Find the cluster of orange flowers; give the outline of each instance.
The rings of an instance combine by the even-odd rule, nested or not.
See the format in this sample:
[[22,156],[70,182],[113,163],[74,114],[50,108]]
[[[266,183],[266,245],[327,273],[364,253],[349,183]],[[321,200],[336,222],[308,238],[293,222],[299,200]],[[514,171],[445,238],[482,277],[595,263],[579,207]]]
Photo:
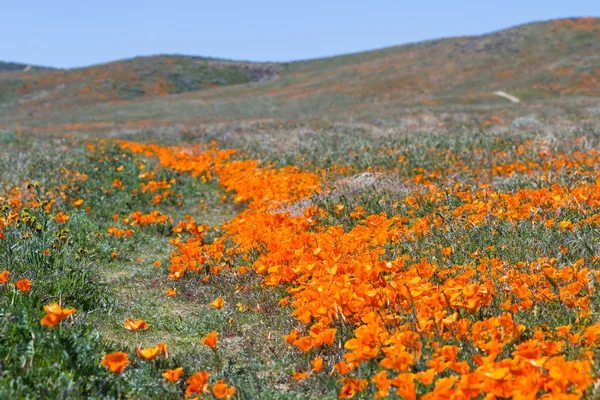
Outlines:
[[[28,279],[22,279],[14,282],[14,286],[20,291],[25,293],[30,291],[31,289],[31,281]],[[0,285],[3,285],[7,283],[10,273],[9,271],[5,270],[0,273]]]
[[[341,397],[351,397],[368,386],[368,380],[348,377],[361,363],[376,359],[382,370],[370,378],[377,389],[376,397],[385,397],[391,390],[408,399],[417,398],[417,384],[430,387],[424,398],[478,397],[483,396],[536,398],[542,392],[563,398],[577,398],[596,381],[592,368],[595,347],[600,336],[600,322],[589,296],[596,292],[600,273],[583,259],[560,267],[555,258],[541,257],[535,262],[510,263],[497,258],[483,257],[479,251],[472,254],[474,262],[468,265],[441,264],[405,255],[386,256],[386,246],[417,240],[437,228],[447,232],[455,222],[467,227],[479,226],[497,221],[528,222],[560,230],[573,230],[584,224],[599,225],[600,215],[594,212],[600,204],[600,181],[588,181],[596,169],[583,169],[576,185],[555,184],[545,188],[500,192],[482,181],[478,189],[460,184],[440,189],[431,182],[442,178],[439,173],[422,171],[413,179],[425,189],[403,200],[412,210],[408,216],[366,215],[361,207],[350,214],[357,222],[349,232],[338,226],[323,227],[317,222],[326,212],[311,206],[297,217],[277,210],[282,206],[320,190],[319,176],[292,168],[275,169],[255,161],[230,161],[214,149],[198,155],[179,149],[121,143],[130,150],[158,156],[163,166],[217,180],[226,190],[235,192],[235,202],[250,201],[249,208],[223,226],[224,235],[209,245],[202,239],[206,228],[189,219],[176,226],[175,232],[186,232],[193,236],[184,242],[177,238],[172,241],[177,250],[171,258],[170,279],[180,279],[187,270],[201,272],[220,273],[233,255],[245,256],[251,250],[262,250],[251,267],[264,277],[265,286],[286,285],[292,298],[293,316],[308,326],[306,335],[295,329],[284,339],[305,353],[335,343],[338,324],[353,324],[354,336],[344,342],[345,353],[334,369],[342,378]],[[542,153],[543,162],[521,161],[494,164],[489,177],[539,173],[543,181],[554,172],[599,165],[600,158],[594,150],[569,156]],[[528,326],[515,320],[516,316],[558,306],[576,312],[577,324],[552,328],[546,325]],[[557,217],[570,210],[590,216],[579,222]],[[435,209],[421,216],[416,213],[425,201]],[[451,195],[460,203],[450,210],[443,201]],[[320,371],[323,360],[316,357],[311,374]],[[452,246],[441,250],[442,257],[452,256]],[[524,154],[533,143],[526,143],[516,151]],[[458,164],[455,171],[468,172],[468,167]],[[415,366],[425,364],[427,369],[415,373]],[[296,379],[306,378],[309,373],[297,372]]]
[[124,230],[114,227],[110,227],[107,229],[107,233],[119,237],[119,238],[126,237],[133,235],[133,230],[129,229],[128,230]]
[[170,220],[168,215],[161,215],[160,211],[156,210],[146,214],[142,214],[141,212],[137,211],[131,214],[130,217],[132,221],[131,224],[134,225],[150,225],[167,223]]

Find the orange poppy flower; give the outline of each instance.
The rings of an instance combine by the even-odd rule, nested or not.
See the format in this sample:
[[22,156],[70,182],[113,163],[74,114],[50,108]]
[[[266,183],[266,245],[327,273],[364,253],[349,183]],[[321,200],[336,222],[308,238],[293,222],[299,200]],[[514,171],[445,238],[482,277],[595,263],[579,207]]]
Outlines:
[[173,369],[166,369],[162,376],[168,380],[173,382],[177,382],[183,374],[183,370],[180,366],[179,368]]
[[209,304],[217,310],[220,309],[225,305],[225,303],[224,299],[219,297]]
[[217,340],[218,332],[214,331],[210,333],[202,340],[202,344],[210,347],[214,349],[216,348],[217,344]]
[[25,279],[15,282],[15,286],[22,292],[29,292],[31,288],[31,283],[29,279]]
[[135,321],[130,318],[128,318],[125,322],[124,328],[131,331],[136,332],[142,329],[146,330],[150,327],[149,326],[145,321],[141,320],[135,320]]
[[67,222],[70,218],[70,216],[61,212],[58,212],[56,216],[52,219],[58,222],[63,224]]
[[159,348],[157,347],[153,347],[155,348],[150,348],[138,349],[137,352],[138,357],[148,360],[152,360],[157,356],[160,354]]
[[7,272],[6,270],[1,273],[0,274],[0,284],[3,284],[7,282],[9,274],[10,274],[8,270]]
[[284,297],[283,299],[278,302],[278,305],[284,306],[289,304],[289,297]]
[[188,378],[186,382],[188,385],[185,392],[185,396],[187,397],[194,393],[203,394],[208,393],[209,386],[207,382],[210,375],[208,372],[201,371],[203,372],[197,372]]
[[123,352],[112,352],[114,353],[109,353],[104,356],[101,363],[102,365],[107,367],[112,372],[117,374],[122,372],[124,369],[130,362],[128,359],[128,354]]
[[166,294],[166,296],[171,297],[173,297],[177,295],[177,291],[176,288],[170,288],[172,289],[167,289]]
[[295,380],[301,380],[306,378],[310,375],[309,374],[308,372],[294,372],[294,374],[293,376]]
[[333,328],[329,329],[327,329],[321,332],[317,335],[318,340],[324,343],[329,345],[333,344],[333,343],[337,329]]
[[337,369],[340,374],[343,375],[347,374],[349,372],[349,368],[347,364],[345,362],[341,361],[335,364],[335,369]]
[[53,304],[44,306],[44,309],[48,314],[42,318],[40,322],[41,325],[45,325],[50,327],[54,327],[57,325],[68,316],[75,312],[76,308],[64,309],[59,305],[53,302]]
[[317,358],[311,361],[311,365],[313,366],[313,371],[315,372],[319,372],[322,368],[324,359],[320,357]]
[[304,352],[308,352],[309,350],[313,348],[313,340],[310,336],[306,336],[300,338],[293,342],[294,345]]
[[445,256],[450,256],[452,253],[452,247],[446,247],[441,250],[441,254]]
[[298,337],[300,333],[300,331],[293,329],[288,335],[284,335],[283,338],[286,342],[290,344],[294,344],[294,342]]
[[224,398],[228,400],[232,398],[235,392],[235,388],[234,387],[230,387],[221,380],[219,380],[214,384],[213,389],[213,393],[216,397],[220,399]]
[[84,200],[82,199],[76,199],[78,200],[73,200],[72,202],[73,206],[77,207],[81,206],[84,202]]

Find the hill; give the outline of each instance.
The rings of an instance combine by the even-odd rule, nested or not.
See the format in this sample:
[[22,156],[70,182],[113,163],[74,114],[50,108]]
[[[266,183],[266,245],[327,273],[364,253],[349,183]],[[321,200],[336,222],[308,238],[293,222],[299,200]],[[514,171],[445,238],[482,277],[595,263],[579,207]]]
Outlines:
[[20,72],[14,73],[19,68],[7,69],[10,73],[0,74],[0,87],[3,92],[12,94],[11,98],[5,97],[5,104],[11,101],[20,103],[20,108],[30,109],[64,106],[78,106],[103,102],[127,100],[142,97],[156,96],[215,88],[221,86],[260,81],[278,75],[280,67],[276,65],[227,61],[185,56],[148,56],[82,68],[62,70],[40,70],[35,73]]
[[54,70],[54,68],[39,66],[19,63],[11,62],[6,62],[0,61],[0,73],[5,72],[34,72],[41,71]]
[[309,117],[362,120],[392,119],[399,114],[451,107],[488,108],[512,106],[507,100],[494,94],[499,90],[520,98],[524,107],[533,103],[587,99],[593,101],[600,93],[600,18],[578,18],[528,24],[481,36],[442,39],[329,58],[280,64],[237,62],[182,56],[164,56],[144,57],[79,69],[30,73],[0,73],[0,125],[58,125],[76,122],[81,124],[120,123],[135,121],[186,121],[211,122],[262,118],[293,119]]

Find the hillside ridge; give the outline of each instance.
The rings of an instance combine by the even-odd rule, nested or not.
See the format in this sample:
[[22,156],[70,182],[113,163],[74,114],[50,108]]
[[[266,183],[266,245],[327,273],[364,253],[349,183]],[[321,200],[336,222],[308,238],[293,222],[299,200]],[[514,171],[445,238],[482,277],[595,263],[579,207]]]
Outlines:
[[572,18],[525,24],[483,35],[439,39],[332,57],[283,63],[259,63],[176,55],[145,56],[77,69],[0,73],[0,126],[64,124],[153,120],[191,120],[208,122],[267,118],[292,119],[327,115],[336,119],[368,120],[393,118],[403,109],[454,106],[497,107],[511,102],[493,93],[502,92],[520,99],[521,105],[554,99],[562,101],[568,98],[597,98],[600,94],[600,18]]

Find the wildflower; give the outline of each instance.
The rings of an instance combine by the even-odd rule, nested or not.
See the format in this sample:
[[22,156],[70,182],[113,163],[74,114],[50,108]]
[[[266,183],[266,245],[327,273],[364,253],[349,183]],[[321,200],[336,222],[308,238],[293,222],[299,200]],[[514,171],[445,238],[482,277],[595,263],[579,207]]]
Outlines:
[[61,212],[58,212],[56,216],[52,219],[58,222],[63,224],[67,222],[70,218],[70,216]]
[[279,301],[278,304],[279,305],[284,306],[289,304],[289,297],[285,297]]
[[188,378],[186,382],[188,385],[185,392],[185,396],[188,397],[192,394],[196,393],[199,394],[204,394],[208,393],[209,385],[207,382],[210,375],[208,372],[197,372]]
[[130,362],[128,359],[128,354],[123,352],[112,352],[114,353],[109,353],[104,356],[101,363],[102,365],[107,367],[112,372],[116,374],[121,373],[124,369]]
[[0,274],[0,284],[3,284],[7,282],[9,274],[10,274],[8,270],[7,272],[6,270],[1,273]]
[[296,380],[301,380],[306,378],[310,375],[309,374],[308,372],[294,372],[293,378]]
[[220,399],[224,398],[228,400],[232,398],[235,392],[235,388],[234,387],[230,387],[221,380],[219,380],[214,384],[213,389],[213,393],[216,397]]
[[217,310],[220,309],[225,305],[225,302],[223,298],[218,298],[209,304]]
[[124,328],[131,331],[136,332],[142,329],[146,331],[149,327],[149,326],[145,321],[141,320],[135,320],[135,321],[130,318],[128,318],[125,322]]
[[76,310],[75,308],[63,309],[59,304],[53,303],[54,304],[44,306],[44,309],[48,314],[42,318],[40,322],[41,325],[45,325],[50,327],[54,327],[57,325],[68,316],[74,313]]
[[308,352],[313,346],[313,340],[310,336],[306,336],[298,339],[293,342],[294,345],[304,352]]
[[313,371],[315,372],[319,372],[322,368],[324,359],[320,357],[317,358],[311,361],[311,365],[313,366]]
[[15,282],[15,286],[22,292],[29,292],[31,288],[31,283],[29,279],[25,279]]
[[158,344],[155,348],[150,348],[138,349],[137,352],[138,357],[148,360],[152,360],[153,359],[160,354],[162,354],[166,353],[166,345],[161,343],[162,344]]
[[166,296],[171,297],[173,297],[177,295],[177,291],[176,288],[171,288],[166,290]]
[[217,345],[217,340],[218,332],[214,331],[210,333],[202,340],[202,344],[212,348],[215,349]]
[[168,358],[167,347],[168,346],[164,343],[158,343],[156,347],[158,348],[160,353],[163,354],[165,354],[165,357]]
[[162,376],[168,380],[172,382],[177,382],[183,374],[183,370],[180,366],[179,368],[173,369],[166,369]]

